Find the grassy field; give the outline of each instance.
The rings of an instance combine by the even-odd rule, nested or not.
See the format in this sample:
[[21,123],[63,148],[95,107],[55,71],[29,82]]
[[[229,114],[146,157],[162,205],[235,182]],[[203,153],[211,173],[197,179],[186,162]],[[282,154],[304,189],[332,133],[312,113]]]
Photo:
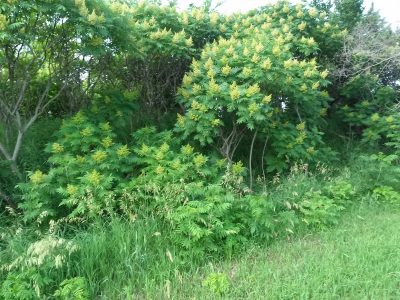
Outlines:
[[[214,299],[218,298],[227,299],[400,299],[400,211],[387,208],[364,206],[347,213],[338,226],[326,231],[309,235],[289,241],[281,241],[268,248],[254,247],[241,257],[235,260],[216,265],[210,264],[194,273],[178,274],[176,279],[142,296],[147,299]],[[204,279],[212,273],[221,273],[227,275],[229,282],[229,290],[218,297],[203,285]],[[132,299],[143,298],[136,294]]]

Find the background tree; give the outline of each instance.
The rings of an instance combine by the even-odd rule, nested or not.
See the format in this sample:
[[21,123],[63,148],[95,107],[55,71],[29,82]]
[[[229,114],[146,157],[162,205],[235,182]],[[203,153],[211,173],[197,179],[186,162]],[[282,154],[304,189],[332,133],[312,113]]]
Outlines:
[[18,165],[18,158],[26,133],[39,118],[44,115],[63,114],[62,107],[70,108],[72,104],[79,100],[84,103],[86,97],[99,80],[101,72],[99,66],[106,68],[106,56],[112,49],[112,44],[106,40],[109,36],[108,25],[114,20],[110,17],[105,19],[105,6],[100,3],[90,2],[87,7],[85,1],[27,1],[8,1],[0,3],[0,156],[7,161],[14,175],[21,179],[23,175]]

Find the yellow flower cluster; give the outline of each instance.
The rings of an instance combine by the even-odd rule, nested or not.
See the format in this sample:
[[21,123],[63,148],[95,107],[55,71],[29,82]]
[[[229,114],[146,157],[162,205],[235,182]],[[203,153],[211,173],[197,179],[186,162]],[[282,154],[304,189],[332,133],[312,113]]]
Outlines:
[[78,190],[78,189],[75,185],[69,184],[68,183],[66,190],[66,191],[68,195],[72,195],[76,193]]
[[76,124],[80,124],[84,122],[85,121],[85,117],[82,111],[78,112],[72,119],[72,122]]
[[205,156],[201,154],[199,154],[194,157],[193,161],[196,167],[200,168],[201,167],[207,162],[208,158]]
[[32,174],[30,175],[30,179],[32,183],[36,185],[42,183],[44,180],[45,176],[42,171],[38,170],[36,171]]
[[305,131],[301,131],[301,132],[296,139],[296,143],[298,144],[302,144],[304,141],[306,137],[307,136]]
[[250,68],[246,67],[244,67],[242,71],[243,76],[246,78],[250,77],[252,73],[252,70]]
[[86,158],[80,155],[77,155],[76,158],[77,162],[81,164],[85,162],[86,159],[84,159]]
[[318,81],[314,83],[313,82],[312,88],[313,90],[317,90],[320,86],[320,82]]
[[100,129],[103,131],[107,132],[111,131],[111,127],[109,123],[110,122],[104,122],[106,123],[102,123],[100,126]]
[[178,113],[177,116],[177,120],[178,124],[180,127],[184,127],[185,119],[183,115],[182,117],[182,115]]
[[220,92],[220,88],[218,84],[216,83],[214,79],[212,79],[211,81],[210,79],[209,86],[209,90],[211,94],[218,94]]
[[98,186],[100,183],[100,179],[101,181],[102,176],[97,170],[93,170],[92,172],[87,174],[87,178],[89,182],[90,183],[95,186]]
[[142,144],[140,151],[142,154],[148,154],[150,151],[151,150],[150,147],[145,144]]
[[80,134],[84,137],[88,137],[92,135],[93,133],[91,128],[87,127],[85,129],[81,130]]
[[394,122],[394,117],[392,116],[387,116],[389,117],[385,117],[387,118],[385,119],[388,124],[389,122],[389,124]]
[[188,86],[192,83],[193,80],[191,76],[187,74],[185,74],[183,78],[183,82],[182,80],[183,86],[187,87]]
[[194,148],[188,144],[184,146],[181,149],[181,153],[184,155],[188,156],[192,154],[194,150]]
[[253,63],[258,63],[260,59],[259,55],[255,54],[254,54],[251,60]]
[[280,56],[282,52],[280,47],[279,45],[275,45],[274,47],[273,45],[272,53],[276,56]]
[[317,9],[316,9],[312,7],[313,8],[310,8],[308,12],[311,17],[315,18],[318,14],[318,13]]
[[256,84],[254,84],[248,87],[246,91],[246,96],[249,97],[250,97],[260,92],[260,88],[257,82]]
[[6,16],[0,13],[0,31],[5,30],[7,26],[7,20]]
[[211,57],[206,61],[206,63],[204,65],[207,70],[208,70],[214,66],[214,63]]
[[219,14],[215,12],[212,12],[210,15],[210,22],[212,25],[216,25],[219,19]]
[[94,9],[91,14],[87,16],[89,24],[95,25],[103,23],[105,20],[104,14],[98,15],[96,13]]
[[53,143],[52,146],[52,153],[62,153],[64,151],[64,147],[58,143]]
[[300,131],[304,131],[305,129],[305,122],[302,122],[296,125],[296,129]]
[[216,73],[213,68],[210,68],[207,73],[207,76],[209,79],[213,79]]
[[217,126],[221,125],[221,120],[219,119],[214,119],[211,121],[211,125],[214,127],[219,127]]
[[238,162],[233,164],[232,167],[232,173],[235,175],[241,175],[244,171],[245,169],[242,162],[240,161]]
[[378,113],[374,113],[371,117],[371,119],[373,122],[377,122],[380,118],[379,114]]
[[233,101],[234,101],[240,98],[241,95],[240,90],[236,83],[237,82],[235,82],[230,85],[230,96]]
[[308,147],[306,151],[308,152],[306,153],[310,153],[308,154],[312,155],[316,152],[315,151],[314,147]]
[[179,32],[177,32],[173,35],[172,42],[176,44],[178,44],[185,40],[186,39],[186,35],[184,30],[183,30]]
[[84,17],[87,17],[89,13],[89,12],[86,6],[85,0],[75,0],[75,6],[77,6],[79,10],[80,15]]
[[156,173],[156,174],[160,175],[165,172],[165,168],[160,165],[158,165],[155,171]]
[[127,157],[130,153],[129,149],[127,145],[126,145],[119,147],[117,150],[117,155],[122,158]]
[[171,30],[167,30],[165,27],[163,30],[159,30],[159,29],[155,32],[151,32],[149,36],[151,38],[149,39],[158,40],[163,39],[167,37],[172,35]]
[[269,95],[264,96],[263,100],[262,98],[262,103],[265,104],[266,104],[270,103],[272,99],[272,95],[271,94]]
[[327,108],[322,108],[320,111],[320,116],[325,117],[327,114]]
[[201,91],[201,86],[198,84],[194,84],[192,87],[192,91],[194,95],[196,95],[200,93]]
[[101,143],[102,143],[102,145],[106,148],[108,148],[112,146],[113,144],[112,138],[108,136],[109,137],[104,138]]
[[195,9],[193,10],[192,11],[192,16],[197,20],[195,21],[200,21],[204,19],[204,11],[200,9]]
[[221,71],[223,75],[227,76],[230,75],[232,68],[228,65],[224,65],[226,66],[222,67]]
[[192,47],[193,45],[193,41],[192,37],[189,37],[189,38],[185,40],[185,45],[188,47]]
[[298,25],[298,29],[301,31],[304,31],[307,25],[304,21],[302,22]]
[[188,114],[189,119],[194,121],[198,121],[200,119],[199,115],[196,114],[190,111]]
[[321,72],[320,76],[322,76],[320,77],[324,79],[329,75],[329,71],[327,70],[323,70],[325,71]]
[[268,58],[263,62],[262,67],[264,70],[268,70],[271,69],[272,65],[270,58]]
[[129,12],[133,12],[135,10],[128,8],[130,7],[126,4],[124,4],[114,1],[112,1],[109,6],[112,11],[119,14],[124,15]]
[[256,103],[251,103],[248,107],[249,115],[252,116],[260,110],[260,108],[258,104]]
[[105,151],[101,150],[97,150],[92,156],[92,159],[96,162],[98,163],[104,161],[107,157],[107,153]]

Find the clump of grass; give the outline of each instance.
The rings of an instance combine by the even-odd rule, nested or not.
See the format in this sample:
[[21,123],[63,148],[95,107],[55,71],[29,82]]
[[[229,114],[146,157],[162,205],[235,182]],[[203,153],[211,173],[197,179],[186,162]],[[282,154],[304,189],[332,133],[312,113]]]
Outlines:
[[[380,206],[364,205],[360,208],[355,208],[347,214],[338,226],[326,231],[295,238],[291,240],[278,242],[268,248],[257,246],[251,247],[247,254],[233,260],[213,265],[209,265],[193,274],[186,274],[182,282],[176,282],[170,294],[171,299],[215,299],[216,296],[201,284],[205,277],[214,272],[228,274],[232,283],[228,294],[223,296],[227,299],[378,299],[396,299],[400,297],[399,285],[400,281],[400,237],[397,232],[400,227],[400,211]],[[162,297],[166,294],[163,286],[151,292],[150,297]]]

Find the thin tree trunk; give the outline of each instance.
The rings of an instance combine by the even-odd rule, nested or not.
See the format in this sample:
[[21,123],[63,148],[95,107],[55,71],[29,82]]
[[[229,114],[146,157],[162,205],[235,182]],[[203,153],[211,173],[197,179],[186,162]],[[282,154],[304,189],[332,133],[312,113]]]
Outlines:
[[252,190],[253,182],[252,165],[252,158],[254,146],[254,144],[258,131],[259,130],[256,130],[252,140],[250,151],[249,160],[249,165],[250,181],[250,185],[249,183],[250,190]]

